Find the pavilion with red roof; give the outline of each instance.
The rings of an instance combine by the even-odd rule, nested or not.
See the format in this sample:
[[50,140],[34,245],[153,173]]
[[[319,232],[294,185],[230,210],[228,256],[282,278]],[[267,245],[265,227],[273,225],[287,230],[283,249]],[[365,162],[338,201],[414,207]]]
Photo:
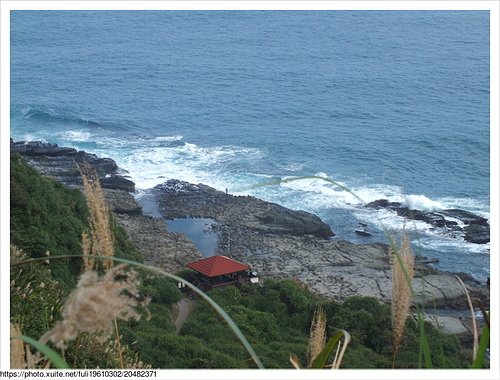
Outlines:
[[216,287],[220,287],[230,285],[238,285],[246,282],[257,283],[258,281],[255,272],[251,272],[251,267],[247,265],[225,256],[218,255],[188,263],[187,267],[191,269],[195,272],[190,279],[193,284],[203,290],[210,290]]

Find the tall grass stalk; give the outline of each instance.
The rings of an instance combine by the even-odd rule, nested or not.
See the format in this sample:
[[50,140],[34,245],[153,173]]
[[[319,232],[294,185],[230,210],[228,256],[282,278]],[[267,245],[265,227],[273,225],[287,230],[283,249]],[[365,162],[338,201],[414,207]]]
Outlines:
[[56,368],[61,369],[69,369],[69,366],[60,355],[45,344],[39,341],[37,341],[32,338],[28,336],[22,335],[11,337],[11,339],[19,339],[32,346],[50,360]]
[[486,361],[487,349],[489,345],[490,339],[490,330],[487,324],[482,329],[481,339],[480,339],[476,357],[471,366],[471,368],[476,369],[483,368]]
[[[85,234],[82,237],[84,252],[84,269],[91,269],[95,268],[95,262],[91,256],[100,255],[110,257],[114,256],[114,247],[113,236],[109,221],[109,211],[103,193],[98,176],[94,169],[87,164],[83,166],[79,167],[81,173],[84,190],[84,194],[88,205],[89,214],[90,237]],[[108,259],[101,262],[105,271],[112,267],[112,260]]]
[[309,366],[311,366],[315,358],[319,355],[323,348],[325,344],[326,340],[326,316],[324,311],[321,306],[315,310],[312,321],[310,331],[310,336],[308,346],[308,358]]
[[346,331],[341,329],[336,331],[330,338],[325,345],[323,349],[313,362],[310,368],[314,368],[318,369],[327,367],[329,365],[327,363],[329,358],[332,354],[334,349],[336,350],[331,366],[332,369],[339,369],[341,365],[346,349],[351,339],[350,334]]
[[[13,369],[21,369],[26,367],[25,352],[23,341],[20,339],[11,339],[10,346],[10,367]],[[10,326],[10,336],[14,337],[22,335],[19,326],[11,323]]]
[[[79,167],[81,173],[85,196],[89,210],[89,224],[91,228],[91,233],[90,238],[85,231],[82,234],[82,243],[84,262],[84,271],[95,269],[96,264],[92,256],[100,254],[110,257],[114,257],[114,246],[109,217],[109,212],[100,182],[97,172],[86,163],[83,167]],[[116,317],[114,317],[114,324],[119,357],[121,368],[124,368],[124,363],[119,330]],[[112,260],[103,260],[103,269],[106,271],[110,269],[112,264]]]
[[476,360],[477,356],[477,352],[479,344],[477,327],[475,314],[471,299],[467,288],[459,276],[455,276],[463,288],[465,292],[467,299],[468,306],[471,313],[472,324],[473,344],[473,360]]
[[[337,330],[324,345],[321,350],[312,363],[309,364],[309,368],[314,369],[322,369],[330,367],[332,369],[339,369],[347,347],[351,339],[350,334],[344,330]],[[301,369],[300,361],[297,355],[292,354],[289,359],[294,368]],[[332,364],[328,364],[328,360],[333,356]]]
[[100,277],[96,272],[88,270],[81,275],[76,288],[70,294],[63,307],[62,314],[63,319],[57,322],[53,328],[45,333],[39,340],[43,343],[52,342],[57,347],[63,350],[67,347],[67,342],[76,339],[79,333],[84,332],[95,334],[99,334],[102,343],[108,339],[113,333],[115,319],[127,320],[132,319],[139,320],[141,315],[134,309],[139,306],[146,306],[150,299],[141,300],[138,289],[140,283],[137,272],[127,269],[127,265],[122,264],[113,267]]
[[412,302],[412,293],[411,280],[414,275],[414,256],[406,231],[404,231],[402,237],[401,246],[399,251],[391,249],[393,258],[392,271],[393,276],[392,283],[393,283],[392,294],[391,308],[393,336],[393,346],[394,350],[393,357],[393,368],[395,365],[397,354],[400,347],[405,326]]

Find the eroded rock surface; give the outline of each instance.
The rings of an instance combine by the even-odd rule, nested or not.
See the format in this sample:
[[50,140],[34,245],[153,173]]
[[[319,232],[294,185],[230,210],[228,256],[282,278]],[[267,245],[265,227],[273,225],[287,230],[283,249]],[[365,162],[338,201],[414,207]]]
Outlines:
[[301,235],[309,234],[324,238],[335,236],[331,228],[315,215],[304,211],[295,211],[273,203],[267,202],[251,196],[233,196],[202,184],[193,184],[176,180],[170,180],[154,188],[153,193],[158,203],[162,215],[167,219],[187,217],[209,218],[219,222],[253,230],[263,233]]
[[109,158],[100,158],[93,154],[66,147],[60,147],[56,144],[36,141],[34,142],[14,142],[11,138],[10,147],[11,153],[18,153],[24,156],[28,160],[29,164],[36,168],[40,174],[50,177],[69,186],[81,186],[82,182],[79,167],[88,163],[94,169],[98,175],[103,188],[123,190],[129,192],[135,192],[135,183],[124,176],[118,167],[115,161]]
[[200,259],[202,255],[193,244],[185,235],[178,233],[168,232],[164,221],[160,219],[139,215],[117,214],[116,218],[118,222],[126,231],[131,241],[140,251],[143,255],[146,264],[155,266],[171,273],[175,273],[185,268],[187,263]]

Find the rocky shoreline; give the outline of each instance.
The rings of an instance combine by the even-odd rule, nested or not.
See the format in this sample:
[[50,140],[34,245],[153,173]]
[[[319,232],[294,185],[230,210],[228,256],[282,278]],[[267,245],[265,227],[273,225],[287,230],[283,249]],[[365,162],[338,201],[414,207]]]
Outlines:
[[[368,244],[355,244],[347,241],[332,239],[334,232],[315,215],[302,211],[296,211],[252,197],[236,196],[219,191],[202,184],[192,184],[176,180],[170,180],[152,189],[151,193],[156,201],[162,218],[155,218],[143,214],[142,206],[134,198],[135,185],[112,159],[99,157],[88,153],[41,142],[15,142],[11,140],[11,152],[23,155],[40,173],[72,187],[81,187],[81,177],[77,166],[86,162],[95,168],[100,178],[109,207],[119,224],[124,227],[130,239],[142,253],[146,262],[172,272],[185,268],[185,264],[203,256],[183,234],[168,232],[168,220],[175,218],[209,218],[215,221],[214,230],[220,239],[215,254],[227,255],[250,265],[264,277],[281,278],[292,278],[318,293],[338,301],[357,295],[374,297],[383,302],[390,302],[392,289],[392,278],[390,258],[387,245],[382,243]],[[464,291],[455,275],[433,269],[423,257],[417,260],[418,274],[413,280],[416,303],[439,308],[466,308],[466,299]],[[461,275],[471,295],[489,305],[489,288],[467,276]],[[470,217],[469,225],[487,227],[479,217],[475,219],[465,213],[459,215],[455,210],[453,218]],[[369,207],[403,207],[379,202]]]
[[490,242],[490,226],[487,219],[464,210],[456,209],[448,209],[437,211],[424,211],[411,209],[399,202],[390,202],[385,199],[380,199],[366,205],[366,207],[378,209],[382,208],[395,211],[397,215],[405,217],[409,219],[424,221],[445,234],[449,234],[455,237],[458,235],[463,236],[464,240],[472,243],[481,244],[485,244]]
[[109,158],[99,158],[93,154],[71,148],[59,147],[55,144],[39,142],[14,142],[11,138],[10,147],[11,153],[18,153],[24,156],[30,165],[34,167],[40,174],[47,176],[70,187],[82,189],[83,187],[80,173],[78,166],[87,163],[97,171],[108,206],[119,224],[125,229],[131,242],[139,249],[143,256],[146,264],[157,266],[169,272],[175,272],[185,268],[185,264],[203,257],[191,241],[181,234],[168,232],[163,220],[143,215],[142,206],[134,199],[135,185],[118,166],[115,161]]
[[[251,197],[233,196],[201,184],[193,184],[176,180],[170,180],[153,188],[152,193],[159,207],[159,212],[166,220],[176,218],[210,218],[217,222],[214,228],[219,236],[219,242],[216,253],[230,256],[247,263],[264,275],[276,278],[292,278],[304,284],[318,293],[337,300],[343,300],[349,296],[362,295],[374,297],[384,302],[390,302],[392,287],[392,278],[390,258],[387,244],[380,243],[366,244],[355,244],[347,241],[332,239],[323,222],[315,216],[301,211],[294,211]],[[437,307],[464,307],[465,293],[454,275],[437,270],[428,265],[425,258],[418,258],[419,275],[412,280],[416,295],[416,302]],[[461,274],[471,293],[483,300],[486,296],[486,288],[469,276]],[[308,223],[307,229],[301,229],[306,219]]]

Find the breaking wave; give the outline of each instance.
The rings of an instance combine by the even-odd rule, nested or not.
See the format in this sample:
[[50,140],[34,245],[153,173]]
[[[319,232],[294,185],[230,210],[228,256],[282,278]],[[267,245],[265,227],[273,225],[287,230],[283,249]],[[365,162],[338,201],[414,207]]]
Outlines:
[[101,125],[97,122],[83,117],[61,113],[60,113],[52,109],[46,109],[30,107],[25,107],[27,108],[22,109],[22,116],[26,119],[31,119],[36,121],[51,122],[64,123],[80,125],[93,126],[95,127]]

